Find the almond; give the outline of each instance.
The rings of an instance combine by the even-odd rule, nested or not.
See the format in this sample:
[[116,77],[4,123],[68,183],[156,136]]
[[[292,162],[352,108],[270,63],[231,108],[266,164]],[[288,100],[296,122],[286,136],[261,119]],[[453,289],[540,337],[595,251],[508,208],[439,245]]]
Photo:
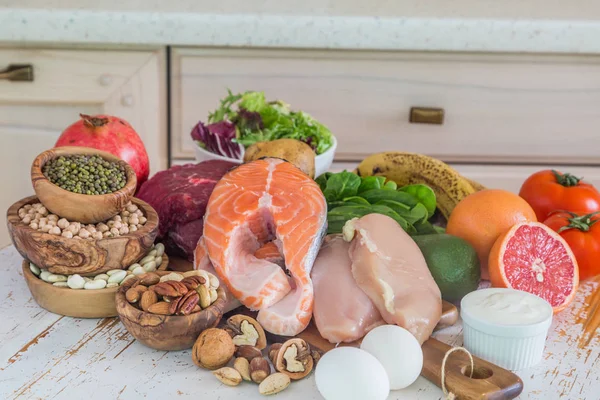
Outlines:
[[250,365],[249,361],[245,358],[241,357],[237,357],[234,362],[234,369],[236,369],[240,374],[242,378],[246,381],[250,381],[252,380],[250,374]]
[[160,277],[156,274],[151,272],[141,275],[140,274],[139,280],[140,278],[139,282],[141,285],[150,286],[157,284],[160,281]]
[[261,382],[259,386],[259,393],[263,395],[272,395],[281,392],[289,386],[291,381],[289,376],[279,372],[270,375]]
[[140,306],[144,311],[148,311],[150,306],[158,302],[158,298],[157,294],[153,291],[148,290],[148,291],[143,292],[143,293],[140,300]]
[[172,315],[169,311],[170,304],[166,302],[161,301],[153,304],[148,308],[148,312],[150,313],[162,315]]
[[239,372],[233,368],[229,367],[224,367],[212,372],[222,383],[223,383],[229,386],[236,386],[240,384],[242,380],[242,378]]

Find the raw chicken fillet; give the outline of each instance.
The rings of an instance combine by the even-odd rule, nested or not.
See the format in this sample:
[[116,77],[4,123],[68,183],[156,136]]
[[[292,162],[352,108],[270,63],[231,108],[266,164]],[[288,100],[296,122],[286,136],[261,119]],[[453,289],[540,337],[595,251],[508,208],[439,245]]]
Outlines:
[[[310,273],[326,230],[326,201],[318,185],[293,164],[280,159],[266,158],[243,164],[228,172],[216,185],[209,199],[204,220],[203,238],[209,258],[219,278],[242,304],[253,310],[259,310],[257,320],[268,332],[292,337],[304,330],[310,321],[313,309],[314,294]],[[279,250],[285,261],[285,269],[266,259],[256,257],[255,252],[269,242],[273,242]]]

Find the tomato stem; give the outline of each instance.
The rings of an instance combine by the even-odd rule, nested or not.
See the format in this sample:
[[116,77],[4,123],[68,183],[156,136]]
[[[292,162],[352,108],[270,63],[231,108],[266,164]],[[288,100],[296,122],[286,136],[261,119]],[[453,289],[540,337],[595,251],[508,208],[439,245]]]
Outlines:
[[599,221],[598,219],[592,220],[592,217],[600,213],[600,211],[580,216],[574,213],[565,211],[567,213],[572,217],[567,219],[569,224],[562,227],[556,232],[560,233],[569,229],[577,229],[583,232],[588,232],[595,223]]
[[557,182],[561,185],[565,187],[568,187],[577,186],[579,183],[583,178],[584,177],[578,178],[573,175],[569,173],[560,174],[557,170],[551,170],[554,175]]

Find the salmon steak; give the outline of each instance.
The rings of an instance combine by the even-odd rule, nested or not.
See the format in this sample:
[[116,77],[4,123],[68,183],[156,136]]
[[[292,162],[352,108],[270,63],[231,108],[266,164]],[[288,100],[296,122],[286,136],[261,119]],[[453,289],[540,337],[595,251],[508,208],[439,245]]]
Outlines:
[[[229,171],[216,185],[209,199],[205,215],[202,240],[209,259],[218,277],[227,287],[230,293],[249,309],[258,311],[257,321],[269,332],[280,335],[293,336],[303,331],[311,321],[314,299],[314,292],[310,274],[327,228],[327,208],[325,199],[317,183],[291,163],[278,158],[265,158],[243,164]],[[269,242],[273,242],[283,258],[284,268],[270,258],[258,258],[255,253]]]

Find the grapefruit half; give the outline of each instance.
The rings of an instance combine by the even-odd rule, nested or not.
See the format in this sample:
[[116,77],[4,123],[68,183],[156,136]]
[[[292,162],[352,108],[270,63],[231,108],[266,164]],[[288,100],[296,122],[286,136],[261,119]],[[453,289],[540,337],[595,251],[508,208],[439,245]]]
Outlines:
[[579,274],[576,259],[566,241],[558,234],[540,222],[523,222],[514,225],[496,240],[490,253],[488,262],[491,282],[493,287],[511,288],[528,292],[536,295],[548,301],[553,308],[555,314],[565,308],[573,299],[579,284]]

